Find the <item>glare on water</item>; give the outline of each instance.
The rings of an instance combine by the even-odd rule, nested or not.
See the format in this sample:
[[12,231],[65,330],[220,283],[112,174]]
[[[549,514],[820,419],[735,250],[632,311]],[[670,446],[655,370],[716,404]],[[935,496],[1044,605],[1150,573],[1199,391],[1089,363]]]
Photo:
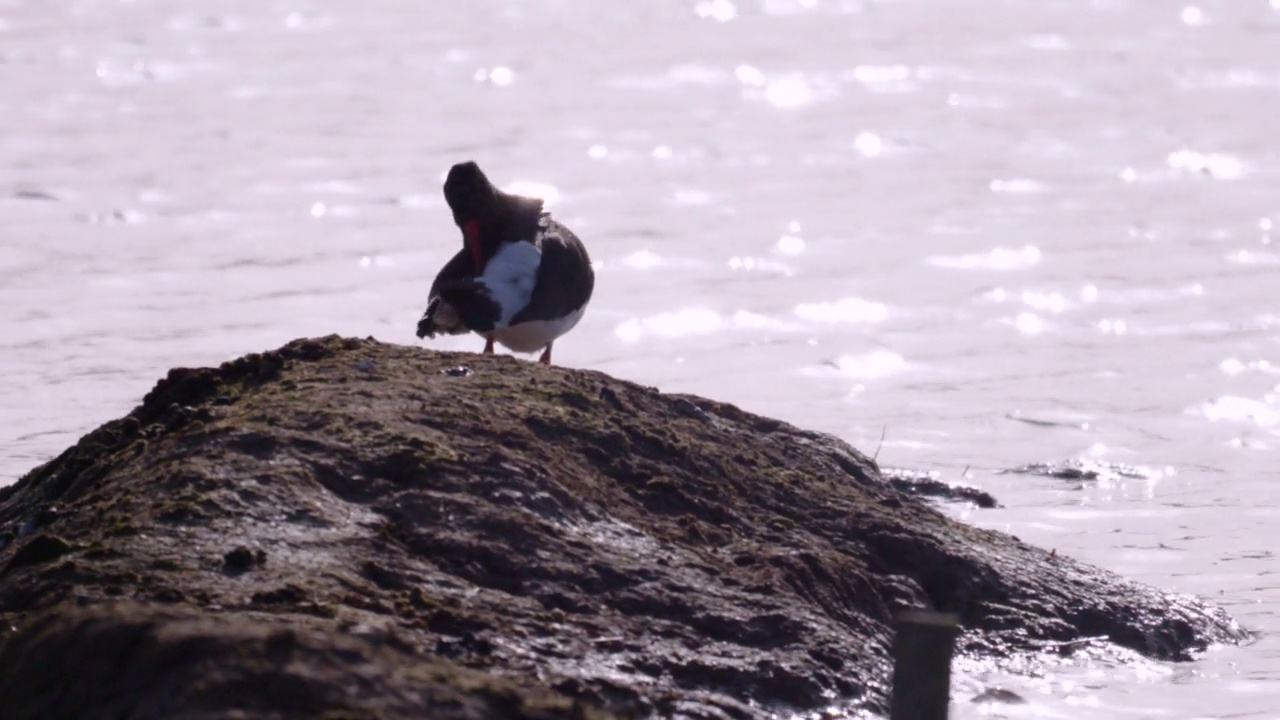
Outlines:
[[[597,294],[583,322],[556,345],[557,362],[719,398],[849,439],[889,464],[933,471],[993,491],[1005,508],[951,512],[1149,583],[1215,600],[1264,635],[1253,647],[1215,650],[1194,664],[1054,669],[1030,678],[970,667],[957,682],[957,717],[1272,717],[1280,699],[1280,600],[1270,528],[1280,514],[1280,266],[1274,100],[1280,81],[1280,5],[1276,0],[1019,2],[1014,0],[677,0],[670,2],[480,0],[469,3],[135,0],[0,0],[0,255],[1,483],[9,483],[101,422],[124,414],[169,367],[212,364],[301,336],[343,333],[409,344],[434,270],[460,246],[439,190],[449,164],[473,158],[507,189],[537,195],[586,241],[597,268]],[[1020,464],[1070,459],[1149,469],[1078,483],[994,472]],[[991,683],[1022,693],[1027,705],[972,704],[967,699]],[[479,350],[477,338],[453,338],[431,347]]]

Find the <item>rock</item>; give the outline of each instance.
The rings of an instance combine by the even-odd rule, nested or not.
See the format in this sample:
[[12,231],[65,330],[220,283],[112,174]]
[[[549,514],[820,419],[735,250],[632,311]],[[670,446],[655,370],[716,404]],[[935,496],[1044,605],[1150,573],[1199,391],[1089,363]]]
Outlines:
[[223,558],[224,573],[237,574],[246,572],[256,566],[266,563],[266,552],[260,549],[255,552],[241,544],[225,554]]
[[56,559],[66,554],[72,549],[70,544],[56,535],[43,535],[33,537],[16,549],[6,566],[6,572],[27,566],[45,563]]
[[904,493],[952,502],[964,502],[986,509],[1001,507],[995,498],[988,493],[979,489],[961,485],[954,485],[938,480],[932,473],[894,468],[880,468],[881,475],[891,485]]
[[[128,417],[106,424],[0,493],[0,533],[56,504],[58,511],[35,537],[57,534],[66,548],[41,562],[15,565],[22,538],[0,551],[0,628],[13,628],[0,651],[0,676],[41,684],[47,707],[24,704],[17,680],[0,689],[0,718],[71,715],[106,702],[94,688],[110,688],[139,707],[163,700],[208,716],[270,717],[356,711],[383,717],[487,717],[495,706],[533,717],[637,716],[752,719],[833,705],[883,712],[887,699],[891,619],[896,610],[919,607],[957,613],[964,627],[958,651],[983,659],[1020,658],[1100,637],[1117,659],[1136,651],[1161,660],[1185,660],[1211,644],[1249,638],[1223,611],[956,521],[884,479],[873,461],[839,440],[703,398],[669,395],[593,372],[550,367],[509,357],[436,352],[360,339],[304,339],[212,369],[172,370]],[[224,688],[268,670],[313,706],[245,705]],[[109,649],[144,637],[157,656],[179,658],[152,681],[146,653],[127,663]],[[28,657],[68,657],[47,675]],[[107,637],[96,651],[74,652],[80,638]]]
[[388,718],[602,720],[606,716],[549,690],[414,654],[389,643],[379,644],[287,617],[154,608],[126,603],[115,606],[72,610],[35,617],[0,648],[0,707],[8,720],[84,717],[173,719],[223,717],[262,718]]
[[1020,695],[1012,691],[1002,688],[993,687],[985,689],[977,695],[971,698],[971,702],[976,703],[1026,704],[1026,700]]
[[1008,469],[999,470],[996,474],[1017,474],[1034,475],[1059,479],[1109,483],[1117,483],[1127,480],[1136,480],[1151,481],[1159,478],[1163,475],[1163,471],[1093,459],[1069,459],[1064,461],[1031,463]]

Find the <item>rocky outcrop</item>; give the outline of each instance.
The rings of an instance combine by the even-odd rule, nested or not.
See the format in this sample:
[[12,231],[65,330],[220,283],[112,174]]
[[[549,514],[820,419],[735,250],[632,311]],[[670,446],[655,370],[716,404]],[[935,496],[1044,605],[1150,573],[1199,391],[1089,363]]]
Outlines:
[[394,636],[351,625],[338,633],[320,623],[299,621],[287,613],[209,612],[177,607],[149,607],[129,602],[46,614],[30,622],[0,650],[0,708],[5,718],[323,718],[327,720],[377,718],[589,720],[608,716],[534,683],[507,679],[420,654]]
[[886,698],[891,615],[900,608],[923,607],[955,612],[965,625],[960,651],[993,658],[1060,647],[1091,637],[1164,660],[1183,660],[1212,643],[1240,641],[1245,635],[1222,611],[953,520],[880,475],[873,461],[838,440],[702,398],[666,394],[594,372],[548,367],[507,357],[449,353],[333,337],[302,341],[210,369],[175,369],[127,417],[108,423],[0,495],[0,717],[75,716],[77,709],[111,707],[130,717],[286,717],[593,717],[597,715],[762,719],[774,711],[843,705],[883,710]]

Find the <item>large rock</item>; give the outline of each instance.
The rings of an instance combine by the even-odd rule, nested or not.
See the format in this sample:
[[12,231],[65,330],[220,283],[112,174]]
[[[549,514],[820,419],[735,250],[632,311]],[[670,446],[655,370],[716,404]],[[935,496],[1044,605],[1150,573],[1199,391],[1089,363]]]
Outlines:
[[[841,441],[705,399],[665,394],[594,372],[548,367],[508,357],[449,353],[331,337],[300,341],[212,369],[174,370],[125,418],[105,425],[0,494],[0,718],[83,716],[101,706],[133,718],[320,715],[327,710],[401,717],[588,717],[592,712],[708,718],[765,718],[775,710],[820,708],[835,703],[881,711],[886,703],[892,614],[899,608],[924,607],[956,612],[964,622],[960,651],[993,658],[1063,647],[1093,637],[1158,659],[1183,660],[1212,643],[1240,641],[1246,635],[1222,611],[956,521],[882,480],[874,463]],[[112,692],[86,690],[79,677],[110,685]]]
[[425,657],[387,635],[370,639],[291,617],[289,613],[220,612],[214,613],[141,607],[126,603],[85,610],[47,613],[30,623],[0,650],[0,711],[5,719],[136,718],[321,718],[332,720],[427,718],[446,720],[541,720],[605,718],[604,714],[543,687],[464,668],[451,661]]

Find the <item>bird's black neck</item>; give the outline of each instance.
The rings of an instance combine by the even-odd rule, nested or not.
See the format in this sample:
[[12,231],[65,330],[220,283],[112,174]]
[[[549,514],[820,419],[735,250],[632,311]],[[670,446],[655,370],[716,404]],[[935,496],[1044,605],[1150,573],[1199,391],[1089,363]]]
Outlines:
[[504,243],[517,241],[535,235],[543,209],[543,200],[498,192],[486,212],[480,213],[473,219],[456,219],[466,241],[467,223],[472,220],[477,221],[478,238],[481,257],[487,263]]

